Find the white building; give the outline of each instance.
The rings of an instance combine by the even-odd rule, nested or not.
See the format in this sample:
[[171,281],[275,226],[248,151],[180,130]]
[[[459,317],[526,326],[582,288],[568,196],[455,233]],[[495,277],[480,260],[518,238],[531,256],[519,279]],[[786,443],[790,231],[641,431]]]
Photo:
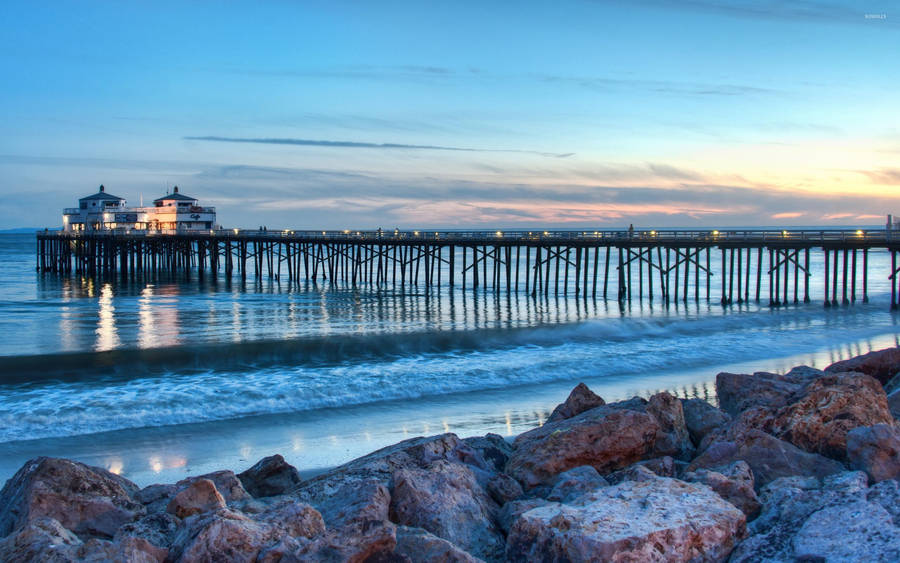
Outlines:
[[177,185],[171,193],[154,200],[152,207],[127,207],[125,199],[106,192],[102,184],[97,193],[79,199],[79,208],[65,208],[63,215],[63,227],[65,231],[88,231],[105,230],[128,231],[135,230],[153,232],[167,231],[184,232],[209,230],[217,228],[215,207],[199,207],[197,199],[180,193]]

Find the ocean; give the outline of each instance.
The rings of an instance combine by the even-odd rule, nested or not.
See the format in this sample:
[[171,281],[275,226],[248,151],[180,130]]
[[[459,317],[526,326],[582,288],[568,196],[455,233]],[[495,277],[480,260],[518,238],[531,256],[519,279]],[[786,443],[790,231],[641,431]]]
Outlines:
[[[542,423],[573,386],[583,380],[608,401],[667,390],[679,396],[713,399],[717,371],[783,371],[802,363],[819,367],[846,357],[899,343],[898,316],[889,310],[888,254],[870,253],[869,303],[824,309],[820,300],[770,309],[766,301],[722,307],[716,298],[665,305],[659,300],[635,300],[621,308],[616,301],[560,295],[538,296],[456,288],[349,287],[298,283],[163,276],[138,282],[36,273],[34,234],[0,234],[0,481],[10,477],[28,458],[40,455],[69,457],[112,470],[144,485],[223,468],[242,470],[264,456],[279,453],[308,475],[404,438],[450,431],[466,436],[491,432],[510,436]],[[821,297],[822,257],[813,252],[811,295]]]

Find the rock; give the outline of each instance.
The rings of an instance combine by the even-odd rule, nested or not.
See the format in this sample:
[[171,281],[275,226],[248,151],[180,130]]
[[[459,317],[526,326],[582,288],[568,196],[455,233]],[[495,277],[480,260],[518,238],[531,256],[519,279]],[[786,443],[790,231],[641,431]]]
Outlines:
[[558,475],[546,500],[552,501],[567,502],[575,498],[594,491],[599,488],[610,485],[592,466],[580,466],[564,472]]
[[395,553],[407,557],[412,561],[423,561],[449,563],[477,563],[479,560],[446,540],[436,536],[423,529],[401,526],[397,528]]
[[648,456],[653,449],[661,425],[649,414],[606,405],[592,409],[568,419],[552,422],[519,435],[514,443],[514,449],[507,465],[507,472],[518,480],[527,489],[549,482],[558,474],[578,466],[591,465],[602,474],[625,467]]
[[521,499],[509,502],[502,507],[498,515],[497,521],[501,529],[507,534],[515,521],[522,514],[534,508],[550,504],[550,502],[542,498],[533,497]]
[[264,511],[255,516],[254,520],[267,523],[273,528],[292,537],[309,539],[324,533],[326,529],[324,520],[321,514],[309,505],[291,498],[282,498],[282,500],[270,506]]
[[488,469],[495,472],[503,471],[512,450],[512,445],[499,434],[489,433],[484,436],[469,437],[462,440],[465,445],[471,448],[478,453],[488,465]]
[[699,446],[704,437],[714,430],[723,426],[729,422],[731,418],[727,413],[715,407],[705,400],[695,398],[682,400],[682,405],[684,416],[685,424],[694,445]]
[[347,525],[363,522],[388,520],[391,495],[387,487],[378,478],[356,478],[344,476],[346,479],[329,482],[318,481],[302,488],[296,492],[297,498],[309,503],[319,511],[329,529],[338,529]]
[[274,542],[276,535],[271,527],[264,523],[256,522],[227,508],[222,508],[214,512],[210,512],[188,518],[178,531],[170,554],[174,560],[185,562],[221,561],[238,562],[253,562],[263,549]]
[[900,420],[900,389],[892,391],[887,397],[888,405],[889,409],[892,415],[896,420]]
[[900,370],[900,348],[896,347],[872,352],[834,363],[825,368],[826,372],[832,373],[851,372],[860,372],[873,377],[881,383],[886,385]]
[[173,544],[180,520],[171,514],[164,512],[156,512],[148,515],[136,521],[125,524],[118,529],[113,539],[117,542],[122,542],[127,537],[141,538],[160,549],[167,550]]
[[896,480],[887,480],[876,483],[866,491],[866,500],[880,505],[891,514],[895,524],[900,525],[900,483]]
[[841,460],[847,460],[847,433],[854,428],[861,426],[869,426],[881,423],[892,424],[893,419],[887,406],[887,400],[881,385],[870,376],[859,373],[830,373],[813,381],[786,406],[778,410],[766,429],[772,434],[805,450]]
[[502,559],[504,548],[503,536],[495,521],[500,508],[481,487],[471,469],[462,464],[439,460],[424,468],[409,468],[396,470],[393,479],[393,489],[390,508],[391,520],[397,524],[422,528],[453,543],[473,555],[489,561]]
[[851,504],[827,507],[812,514],[804,523],[793,539],[793,552],[795,558],[805,561],[854,561],[863,556],[870,561],[900,561],[900,528],[896,527],[890,514],[880,505],[864,501],[858,501]]
[[162,563],[167,559],[168,551],[154,545],[142,538],[128,536],[113,542],[92,538],[77,549],[78,561],[91,562],[105,562],[109,561],[135,563]]
[[745,514],[704,486],[661,477],[649,481],[631,482],[599,489],[570,504],[551,503],[525,512],[513,524],[508,537],[507,558],[512,561],[724,561],[746,532]]
[[788,377],[801,377],[807,379],[814,379],[823,376],[826,372],[822,370],[803,365],[799,366],[795,366],[785,374]]
[[693,457],[695,450],[687,429],[681,401],[667,392],[662,392],[654,395],[650,398],[646,407],[646,412],[652,415],[659,424],[660,430],[654,448],[654,457],[669,456],[686,461]]
[[740,563],[761,561],[794,561],[794,538],[810,516],[823,508],[851,504],[866,500],[867,491],[865,474],[861,472],[844,472],[829,476],[821,480],[813,477],[787,477],[776,479],[761,489],[759,497],[763,506],[762,513],[748,526],[749,536],[732,552],[731,561]]
[[723,441],[712,444],[688,466],[687,471],[694,472],[701,468],[714,469],[725,467],[737,461],[743,460],[749,465],[755,480],[755,486],[759,488],[780,477],[793,476],[814,476],[818,478],[843,471],[844,467],[839,463],[816,454],[805,452],[793,445],[759,430],[748,430],[733,441]]
[[900,479],[900,431],[896,426],[885,424],[879,424],[872,426],[866,426],[854,428],[847,435],[847,457],[852,468],[865,471],[871,482],[875,483],[888,479]]
[[583,383],[579,383],[570,393],[567,399],[556,407],[548,418],[548,422],[567,419],[599,406],[605,405],[605,401],[599,396],[594,393]]
[[36,518],[46,517],[55,519],[65,528],[79,535],[96,536],[110,538],[121,525],[136,519],[145,513],[144,506],[133,500],[131,495],[137,493],[138,487],[129,481],[102,469],[63,459],[40,457],[28,461],[5,485],[0,493],[0,537],[5,536]]
[[497,473],[488,481],[486,489],[491,498],[500,506],[522,496],[524,492],[520,484],[515,479],[504,473]]
[[737,461],[719,471],[699,469],[695,472],[689,472],[684,475],[684,481],[701,483],[710,487],[724,499],[740,509],[747,516],[749,520],[754,518],[759,514],[761,507],[759,500],[754,488],[754,478],[749,466],[745,461]]
[[790,396],[800,391],[814,379],[808,375],[801,372],[794,372],[790,375],[782,375],[764,372],[757,372],[751,375],[722,372],[716,376],[716,391],[720,408],[733,417],[738,415],[742,411],[755,407],[779,408],[786,405]]
[[82,545],[81,540],[56,520],[52,518],[38,516],[29,520],[15,532],[0,540],[0,560],[9,563],[26,563],[34,561],[39,561],[57,563],[77,561],[77,548]]
[[302,480],[297,469],[286,462],[282,456],[277,454],[262,459],[249,469],[237,475],[244,489],[254,497],[266,497],[284,494],[296,488]]
[[651,481],[659,476],[644,464],[636,463],[622,470],[607,475],[606,479],[610,484],[617,485],[625,482],[632,481],[636,482]]
[[168,484],[153,484],[142,489],[133,495],[134,500],[146,506],[147,513],[164,512],[171,499],[178,492],[179,488],[174,485]]
[[223,470],[207,474],[188,478],[180,481],[176,484],[176,488],[180,490],[186,487],[192,482],[197,480],[206,479],[213,482],[217,490],[222,496],[226,503],[250,499],[251,495],[245,490],[241,482],[233,472],[228,470]]
[[371,563],[403,560],[402,556],[395,554],[397,544],[396,527],[390,522],[367,521],[353,523],[336,532],[331,530],[303,545],[288,561],[338,561],[352,563]]
[[214,483],[207,479],[197,479],[191,481],[172,498],[167,507],[167,512],[183,519],[190,516],[220,509],[226,506],[224,498],[218,491]]

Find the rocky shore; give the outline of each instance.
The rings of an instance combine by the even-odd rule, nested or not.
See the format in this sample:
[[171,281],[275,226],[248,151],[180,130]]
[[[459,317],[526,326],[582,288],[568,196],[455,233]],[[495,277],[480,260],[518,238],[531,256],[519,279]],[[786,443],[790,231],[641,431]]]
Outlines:
[[833,364],[822,371],[800,365],[785,374],[717,374],[718,407],[699,399],[678,399],[665,392],[608,404],[582,384],[576,387],[545,424],[508,441],[496,434],[462,439],[451,433],[402,441],[307,480],[279,456],[266,457],[242,473],[222,471],[142,488],[110,472],[65,459],[39,458],[28,461],[0,490],[0,561],[127,561],[132,562],[194,561],[447,561],[899,561],[900,550],[900,348],[891,348]]

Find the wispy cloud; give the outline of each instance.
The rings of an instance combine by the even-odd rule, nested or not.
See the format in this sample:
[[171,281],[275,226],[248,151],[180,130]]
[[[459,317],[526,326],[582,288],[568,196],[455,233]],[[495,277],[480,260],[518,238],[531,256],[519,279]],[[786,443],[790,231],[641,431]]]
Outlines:
[[369,149],[433,150],[446,151],[488,153],[514,153],[529,154],[557,158],[567,158],[575,153],[556,153],[517,149],[491,149],[430,145],[391,143],[379,143],[347,141],[316,140],[288,138],[249,138],[210,136],[184,136],[183,140],[240,143],[248,143],[282,145],[307,146],[334,148]]

